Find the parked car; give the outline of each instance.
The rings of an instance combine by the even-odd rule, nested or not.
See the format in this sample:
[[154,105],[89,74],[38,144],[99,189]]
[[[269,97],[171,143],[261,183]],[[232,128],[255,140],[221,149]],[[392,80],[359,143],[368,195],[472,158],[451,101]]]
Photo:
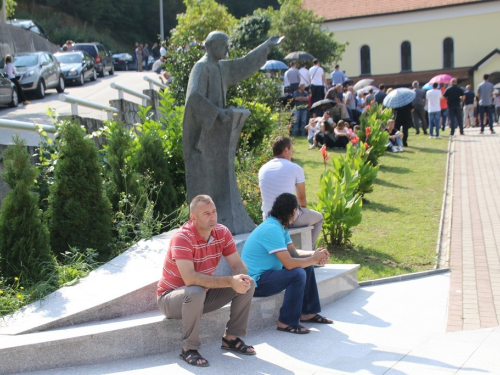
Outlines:
[[[16,77],[19,81],[24,92],[34,92],[38,98],[44,98],[47,89],[55,88],[60,93],[64,92],[65,88],[65,82],[63,73],[58,62],[52,53],[48,52],[26,52],[13,54],[13,62],[16,68],[18,74]],[[4,64],[3,59],[0,63],[0,68],[3,72]]]
[[95,59],[86,52],[84,51],[75,51],[73,52],[62,52],[54,54],[54,55],[59,62],[65,78],[66,83],[75,83],[80,86],[84,84],[87,79],[94,81],[97,79],[97,71]]
[[0,105],[7,105],[11,107],[18,107],[19,101],[16,87],[15,86],[10,79],[8,79],[4,73],[0,73]]
[[136,65],[135,58],[131,55],[128,53],[117,53],[117,54],[112,55],[114,64],[115,70],[123,70],[127,71],[130,69],[135,69]]
[[91,55],[95,60],[98,73],[100,77],[104,77],[105,71],[108,71],[110,75],[114,75],[114,67],[112,55],[106,47],[100,43],[94,42],[89,43],[76,43],[71,47],[70,51],[84,51]]
[[12,20],[7,20],[7,24],[11,24],[11,25],[25,29],[33,32],[47,39],[49,39],[44,29],[38,24],[31,20],[25,19],[10,19]]

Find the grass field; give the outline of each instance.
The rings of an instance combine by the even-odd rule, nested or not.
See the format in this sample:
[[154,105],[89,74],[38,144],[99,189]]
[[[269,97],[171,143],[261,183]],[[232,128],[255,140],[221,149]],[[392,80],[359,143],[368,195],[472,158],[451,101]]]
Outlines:
[[[412,128],[408,141],[410,146],[402,153],[386,153],[380,160],[380,168],[373,192],[365,196],[368,201],[363,204],[363,216],[361,224],[354,228],[351,246],[341,249],[331,249],[331,263],[356,263],[361,265],[358,275],[359,280],[367,280],[432,269],[436,261],[436,248],[443,195],[446,167],[448,140],[447,134],[442,140],[431,139],[423,135],[415,136]],[[316,203],[320,175],[325,170],[320,152],[316,150],[309,150],[306,138],[294,138],[294,161],[303,167],[306,175],[306,190],[308,203]],[[331,158],[345,150],[329,150]],[[332,168],[331,159],[326,166]]]

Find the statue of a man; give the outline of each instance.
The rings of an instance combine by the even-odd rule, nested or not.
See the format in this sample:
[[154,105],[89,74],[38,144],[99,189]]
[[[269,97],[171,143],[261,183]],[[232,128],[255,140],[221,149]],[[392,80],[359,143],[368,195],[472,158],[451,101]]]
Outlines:
[[227,88],[249,77],[265,64],[269,49],[280,42],[280,37],[272,37],[242,58],[231,60],[222,60],[228,57],[228,37],[224,32],[214,31],[209,34],[205,42],[206,54],[196,63],[191,72],[187,89],[183,128],[183,148],[186,176],[188,201],[201,194],[210,195],[218,208],[218,222],[228,227],[233,234],[247,233],[254,229],[255,225],[246,212],[239,194],[234,167],[234,161],[241,130],[250,112],[244,108],[225,107]]

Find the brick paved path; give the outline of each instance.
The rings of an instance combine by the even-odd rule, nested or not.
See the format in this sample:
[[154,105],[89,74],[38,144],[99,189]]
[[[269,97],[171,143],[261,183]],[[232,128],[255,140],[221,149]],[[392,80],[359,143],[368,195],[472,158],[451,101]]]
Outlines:
[[[489,129],[485,129],[485,134],[480,136],[478,128],[466,129],[466,136],[455,136],[451,147],[453,174],[453,185],[450,260],[451,275],[447,331],[456,331],[498,326],[500,321],[500,135],[490,135]],[[500,128],[495,127],[497,134]]]

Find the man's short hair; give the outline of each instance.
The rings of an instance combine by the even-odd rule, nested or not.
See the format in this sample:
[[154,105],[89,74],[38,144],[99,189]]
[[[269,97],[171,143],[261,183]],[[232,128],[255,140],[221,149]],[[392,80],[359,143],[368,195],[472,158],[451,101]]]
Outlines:
[[384,84],[380,84],[379,86],[379,90],[381,90],[385,89],[385,85]]
[[291,61],[289,65],[289,67],[295,67],[296,63],[295,61]]
[[213,203],[213,201],[211,197],[207,195],[199,195],[195,197],[194,197],[191,202],[190,205],[190,213],[194,213],[194,211],[198,203],[202,202],[208,204]]
[[318,59],[314,59],[313,62],[314,66],[315,65],[319,63],[319,60]]
[[370,88],[369,90],[369,94],[373,94],[373,88]]
[[483,77],[484,80],[488,80],[489,78],[489,74],[484,74]]
[[418,88],[419,86],[419,81],[414,81],[412,84],[412,85],[414,88]]
[[387,124],[391,123],[395,123],[395,120],[393,119],[389,119],[387,122]]
[[471,90],[472,86],[470,85],[466,85],[466,90]]
[[432,86],[435,90],[436,89],[438,88],[438,83],[436,82],[434,82]]
[[278,156],[280,155],[284,152],[285,148],[290,148],[292,145],[292,140],[287,137],[279,136],[275,138],[275,139],[272,146],[274,156]]
[[295,195],[290,193],[283,193],[278,196],[274,202],[271,210],[268,214],[278,219],[283,226],[288,227],[293,218],[294,212],[299,207],[297,199]]
[[301,67],[305,68],[307,64],[306,62],[302,62],[301,65]]
[[339,65],[337,65],[339,64],[335,65],[335,69],[339,69]]
[[452,78],[450,82],[452,85],[456,85],[457,83],[457,79],[456,78]]

